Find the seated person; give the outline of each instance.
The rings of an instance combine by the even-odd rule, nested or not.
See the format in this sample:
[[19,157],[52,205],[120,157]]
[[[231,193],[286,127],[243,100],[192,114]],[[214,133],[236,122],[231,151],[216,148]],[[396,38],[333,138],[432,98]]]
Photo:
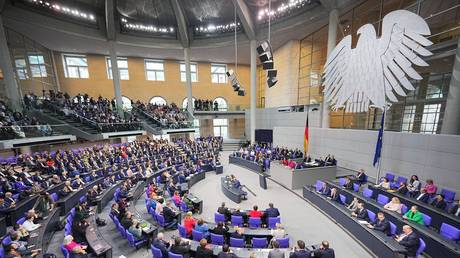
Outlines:
[[132,225],[129,227],[128,232],[129,232],[133,235],[136,240],[139,240],[143,238],[142,233],[142,229],[140,228],[140,224],[138,220],[136,219],[131,220],[133,221]]
[[71,258],[83,258],[88,257],[86,252],[87,246],[78,244],[79,243],[75,242],[72,236],[73,235],[68,235],[64,237],[64,241],[63,242],[65,249],[67,249],[69,252]]
[[177,228],[178,219],[179,213],[175,211],[176,210],[172,207],[172,203],[170,199],[166,201],[166,205],[167,206],[163,207],[163,215],[165,220],[165,224],[167,224],[167,228],[173,229]]
[[234,232],[230,234],[230,237],[233,238],[240,239],[244,239],[244,228],[241,228],[237,226],[234,227]]
[[421,189],[420,193],[414,198],[418,201],[420,201],[426,203],[429,201],[430,197],[431,196],[427,193],[425,188]]
[[237,258],[237,256],[230,250],[230,246],[228,244],[224,244],[222,248],[222,249],[221,253],[220,251],[217,257],[220,258]]
[[129,229],[132,226],[133,222],[133,216],[131,212],[129,210],[122,219],[120,223],[121,223],[121,224],[125,229]]
[[164,240],[164,235],[161,231],[160,233],[158,233],[156,238],[153,241],[152,245],[157,248],[161,250],[163,257],[164,258],[168,258],[168,250],[171,244]]
[[400,214],[401,214],[402,210],[402,204],[400,202],[399,198],[395,197],[394,196],[391,200],[391,201],[384,205],[384,209],[396,212]]
[[294,247],[293,252],[290,253],[289,258],[306,258],[311,257],[311,254],[309,250],[305,248],[305,244],[304,241],[300,240],[297,241],[297,246]]
[[271,244],[271,245],[273,249],[269,251],[268,258],[285,258],[285,256],[284,252],[279,249],[280,246],[278,241],[272,239]]
[[458,200],[457,203],[452,206],[448,209],[448,213],[458,217],[459,215],[460,217],[460,200]]
[[421,184],[419,180],[417,175],[412,175],[408,185],[407,186],[409,194],[412,197],[414,197],[418,195],[421,187]]
[[212,233],[219,235],[224,235],[228,232],[228,228],[229,227],[225,226],[223,222],[219,221],[217,224],[217,225],[212,231]]
[[401,182],[399,186],[396,190],[396,192],[402,195],[406,195],[408,192],[407,183],[405,182]]
[[375,185],[375,187],[380,188],[387,190],[391,189],[390,188],[390,183],[388,179],[389,178],[384,177],[382,181],[378,184]]
[[202,218],[200,218],[197,223],[194,229],[195,230],[202,233],[203,234],[203,238],[207,239],[210,235],[209,228],[207,224],[206,224]]
[[23,255],[27,255],[28,250],[27,245],[28,244],[27,241],[22,241],[20,235],[15,231],[11,231],[9,234],[11,241],[10,245],[11,244],[16,244],[17,248],[17,251]]
[[121,214],[119,210],[118,209],[118,203],[113,203],[111,207],[111,211],[110,212],[112,215],[120,220],[121,218]]
[[409,225],[404,225],[402,230],[403,234],[399,236],[395,236],[396,241],[400,244],[406,248],[407,254],[406,252],[406,257],[416,257],[416,253],[418,249],[420,244],[419,237],[413,230]]
[[329,247],[329,242],[325,240],[326,241],[322,241],[320,248],[315,249],[313,252],[313,257],[320,257],[329,258],[333,258],[335,257],[335,253],[333,249]]
[[2,205],[4,209],[13,208],[16,206],[16,202],[13,198],[13,194],[10,192],[6,192],[3,199],[3,205]]
[[232,215],[230,211],[226,206],[225,202],[222,202],[220,207],[218,208],[217,212],[220,214],[224,214],[227,221],[229,221],[231,219],[231,215]]
[[346,207],[353,212],[355,212],[358,207],[359,200],[357,199],[359,198],[354,197],[352,202]]
[[190,257],[190,246],[191,248],[189,241],[178,236],[174,240],[174,244],[171,246],[170,251],[171,252],[175,254],[179,254],[182,255],[183,258],[187,258]]
[[359,184],[367,183],[366,182],[366,175],[364,169],[360,169],[355,178],[356,178],[356,182]]
[[437,187],[438,186],[434,185],[434,181],[432,179],[428,179],[427,181],[426,179],[426,184],[424,188],[422,189],[425,189],[427,194],[431,197],[435,195],[437,191]]
[[443,210],[446,208],[447,204],[444,199],[444,196],[442,194],[438,194],[436,197],[430,204],[436,208]]
[[197,248],[196,253],[194,257],[195,258],[212,258],[213,256],[213,252],[212,250],[207,248],[207,240],[204,238],[200,240],[199,245]]
[[367,225],[369,228],[383,232],[387,235],[391,235],[390,230],[390,224],[388,220],[385,217],[383,212],[378,212],[376,220]]
[[25,222],[22,225],[24,228],[25,229],[29,232],[33,231],[39,228],[40,228],[41,225],[39,224],[34,224],[35,216],[28,214],[28,215]]
[[82,243],[86,242],[86,228],[88,227],[88,223],[84,220],[80,220],[78,221],[74,221],[72,224],[71,231],[72,229],[72,235],[77,243]]
[[59,194],[63,197],[64,197],[75,191],[72,187],[70,181],[65,181],[64,186],[62,190],[60,190]]
[[179,207],[179,206],[181,202],[182,201],[181,196],[180,196],[178,191],[175,191],[173,195],[172,200],[174,201],[175,205]]
[[349,177],[345,177],[345,184],[342,186],[346,189],[352,190],[353,188],[353,183],[350,179]]
[[196,222],[192,215],[192,211],[191,213],[190,211],[186,213],[183,223],[184,228],[185,226],[187,236],[191,236],[192,230],[195,228]]
[[16,243],[10,243],[10,244],[4,247],[5,255],[4,257],[7,258],[20,258],[25,257],[23,258],[31,257],[35,257],[39,254],[41,250],[39,249],[35,250],[31,250],[19,251],[19,245]]
[[250,216],[248,217],[255,218],[261,218],[263,214],[262,212],[258,210],[258,206],[256,205],[254,205],[253,208],[254,209],[250,211],[248,215]]
[[330,189],[327,185],[326,182],[322,182],[322,186],[320,191],[319,192],[320,194],[325,195],[329,195],[330,193]]
[[273,237],[273,239],[278,239],[285,238],[286,236],[286,232],[283,228],[281,224],[282,223],[276,223],[275,229],[272,229],[270,233]]
[[359,202],[355,211],[350,214],[358,219],[362,220],[366,220],[368,219],[368,215],[367,211],[364,207],[364,204],[361,202]]
[[339,199],[339,195],[336,188],[332,188],[328,197],[327,198],[332,200],[334,201],[338,201]]
[[403,216],[403,219],[409,220],[419,224],[424,225],[423,217],[421,213],[421,212],[418,211],[418,207],[414,205],[415,206],[412,206],[410,210],[406,212]]
[[276,217],[280,216],[279,210],[276,208],[275,208],[273,203],[269,203],[269,208],[266,209],[264,213],[265,217]]
[[28,231],[24,228],[22,224],[16,224],[13,226],[13,230],[17,233],[20,238],[21,241],[26,241],[28,240],[30,235]]

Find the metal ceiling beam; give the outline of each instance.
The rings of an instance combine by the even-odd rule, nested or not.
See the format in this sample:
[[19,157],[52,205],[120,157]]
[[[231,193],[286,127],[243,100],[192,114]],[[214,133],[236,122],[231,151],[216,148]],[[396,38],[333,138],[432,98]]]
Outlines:
[[175,14],[178,27],[179,37],[179,39],[181,43],[184,48],[188,48],[190,45],[190,39],[188,29],[187,21],[181,6],[179,3],[179,0],[170,0],[173,10]]
[[238,16],[243,26],[245,32],[250,41],[256,39],[256,32],[254,24],[250,10],[244,1],[245,0],[232,0],[233,3],[236,8]]
[[105,16],[106,32],[106,36],[108,40],[115,40],[116,36],[115,21],[115,14],[114,16],[115,11],[114,0],[105,0]]

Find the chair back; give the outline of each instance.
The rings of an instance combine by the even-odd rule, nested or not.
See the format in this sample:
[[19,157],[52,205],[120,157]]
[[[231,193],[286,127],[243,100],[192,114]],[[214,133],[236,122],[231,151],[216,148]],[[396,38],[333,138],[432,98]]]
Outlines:
[[128,242],[131,247],[134,247],[135,243],[135,240],[133,234],[128,231],[126,231],[126,234]]
[[344,178],[339,178],[339,185],[342,186],[346,184],[346,179]]
[[363,196],[367,198],[371,198],[373,194],[373,191],[368,188],[364,188],[362,194]]
[[353,188],[354,192],[359,192],[359,186],[360,188],[359,184],[355,183],[353,183]]
[[151,246],[151,250],[153,257],[154,258],[163,258],[163,256],[161,250],[152,245]]
[[456,193],[450,190],[446,189],[442,189],[441,193],[444,197],[446,201],[450,202],[454,200],[455,198]]
[[160,226],[164,227],[165,225],[165,221],[164,216],[160,214],[156,214],[157,221]]
[[281,249],[282,248],[289,248],[289,237],[284,237],[286,238],[279,238],[275,240],[279,243]]
[[399,186],[402,182],[407,183],[408,179],[407,178],[402,176],[398,176],[397,181],[396,183],[398,187],[399,187]]
[[231,236],[230,241],[230,246],[232,247],[236,247],[243,248],[245,244],[244,243],[244,239],[232,238]]
[[201,241],[199,240],[203,239],[203,233],[199,231],[195,230],[192,230],[192,239],[195,241]]
[[16,224],[18,224],[22,225],[26,220],[26,218],[24,217],[22,217],[16,221]]
[[347,197],[341,194],[339,194],[340,202],[345,205],[347,204],[346,201],[347,198],[345,198]]
[[186,238],[187,238],[186,228],[182,225],[179,224],[178,226],[179,234],[181,237]]
[[401,210],[402,214],[404,214],[408,211],[408,207],[404,204],[401,204]]
[[431,224],[432,219],[431,216],[427,215],[423,213],[421,213],[423,218],[423,223],[424,221],[425,226],[429,227]]
[[440,230],[440,234],[447,239],[454,241],[456,241],[460,240],[460,230],[457,228],[451,225],[446,223],[442,223]]
[[9,234],[8,236],[7,236],[2,240],[2,244],[3,246],[7,246],[11,244],[11,238]]
[[186,203],[183,201],[181,201],[180,205],[180,209],[184,212],[188,212],[188,208]]
[[223,245],[224,243],[224,237],[221,235],[211,233],[211,243],[214,245]]
[[65,247],[66,246],[62,245],[60,247],[61,251],[63,254],[65,258],[70,258],[70,255],[68,251]]
[[321,191],[323,186],[323,182],[321,180],[317,180],[315,185],[316,191],[320,192]]
[[59,197],[57,193],[53,193],[52,192],[51,197],[54,202],[58,201]]
[[253,228],[257,228],[261,226],[261,218],[251,218],[253,217],[249,218],[249,227],[255,229]]
[[396,235],[397,231],[397,227],[394,223],[390,222],[389,221],[390,225],[390,232],[391,236],[392,236]]
[[385,176],[390,182],[393,182],[395,177],[395,175],[393,173],[387,172]]
[[4,258],[5,257],[5,253],[4,248],[0,247],[0,258]]
[[235,226],[243,226],[243,217],[241,216],[236,216],[232,215],[231,218],[231,224]]
[[373,212],[367,209],[366,208],[368,215],[369,219],[372,223],[373,222],[376,220],[376,214]]
[[216,224],[219,222],[225,222],[225,216],[226,215],[222,214],[216,212],[214,215],[214,219]]
[[279,223],[280,223],[280,217],[269,217],[268,220],[268,227],[269,229],[273,229],[276,228],[276,224]]
[[419,238],[419,240],[420,244],[418,249],[417,249],[415,258],[418,258],[421,253],[423,253],[424,249],[425,251],[426,245],[426,244],[422,238]]
[[79,202],[81,203],[85,202],[87,198],[85,194],[84,196],[80,197]]
[[86,176],[85,179],[86,184],[87,183],[91,181],[91,177],[90,176]]
[[379,205],[384,205],[388,203],[389,201],[389,197],[385,195],[381,194],[378,194],[377,199],[377,203],[381,204]]
[[252,247],[255,248],[266,248],[267,246],[267,239],[265,238],[255,238],[255,236],[252,240]]
[[183,258],[183,256],[179,254],[171,253],[173,252],[168,252],[168,257],[171,258]]

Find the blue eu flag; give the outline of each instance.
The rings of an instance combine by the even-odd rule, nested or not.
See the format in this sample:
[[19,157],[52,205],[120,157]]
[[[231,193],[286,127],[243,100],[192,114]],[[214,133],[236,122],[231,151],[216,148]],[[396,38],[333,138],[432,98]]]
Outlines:
[[380,161],[382,145],[383,143],[383,134],[384,126],[385,112],[383,112],[381,120],[381,126],[379,130],[377,142],[375,150],[374,158],[373,163],[374,168],[379,161]]

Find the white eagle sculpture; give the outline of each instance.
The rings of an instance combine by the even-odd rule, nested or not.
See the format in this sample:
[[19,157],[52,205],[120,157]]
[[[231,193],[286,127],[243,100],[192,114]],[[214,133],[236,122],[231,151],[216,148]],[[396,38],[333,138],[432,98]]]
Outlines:
[[382,22],[382,36],[378,39],[373,25],[369,24],[363,25],[357,32],[359,38],[355,48],[351,49],[352,39],[351,34],[342,39],[329,56],[325,65],[324,76],[324,98],[331,106],[333,110],[344,108],[346,112],[367,112],[370,104],[383,110],[387,104],[387,99],[390,103],[398,101],[394,93],[402,96],[406,96],[405,90],[415,90],[407,76],[415,80],[422,80],[421,76],[412,68],[412,64],[420,66],[429,66],[420,56],[428,56],[432,53],[423,47],[432,45],[432,42],[423,36],[430,35],[430,30],[424,19],[414,13],[404,10],[397,10],[386,15]]

